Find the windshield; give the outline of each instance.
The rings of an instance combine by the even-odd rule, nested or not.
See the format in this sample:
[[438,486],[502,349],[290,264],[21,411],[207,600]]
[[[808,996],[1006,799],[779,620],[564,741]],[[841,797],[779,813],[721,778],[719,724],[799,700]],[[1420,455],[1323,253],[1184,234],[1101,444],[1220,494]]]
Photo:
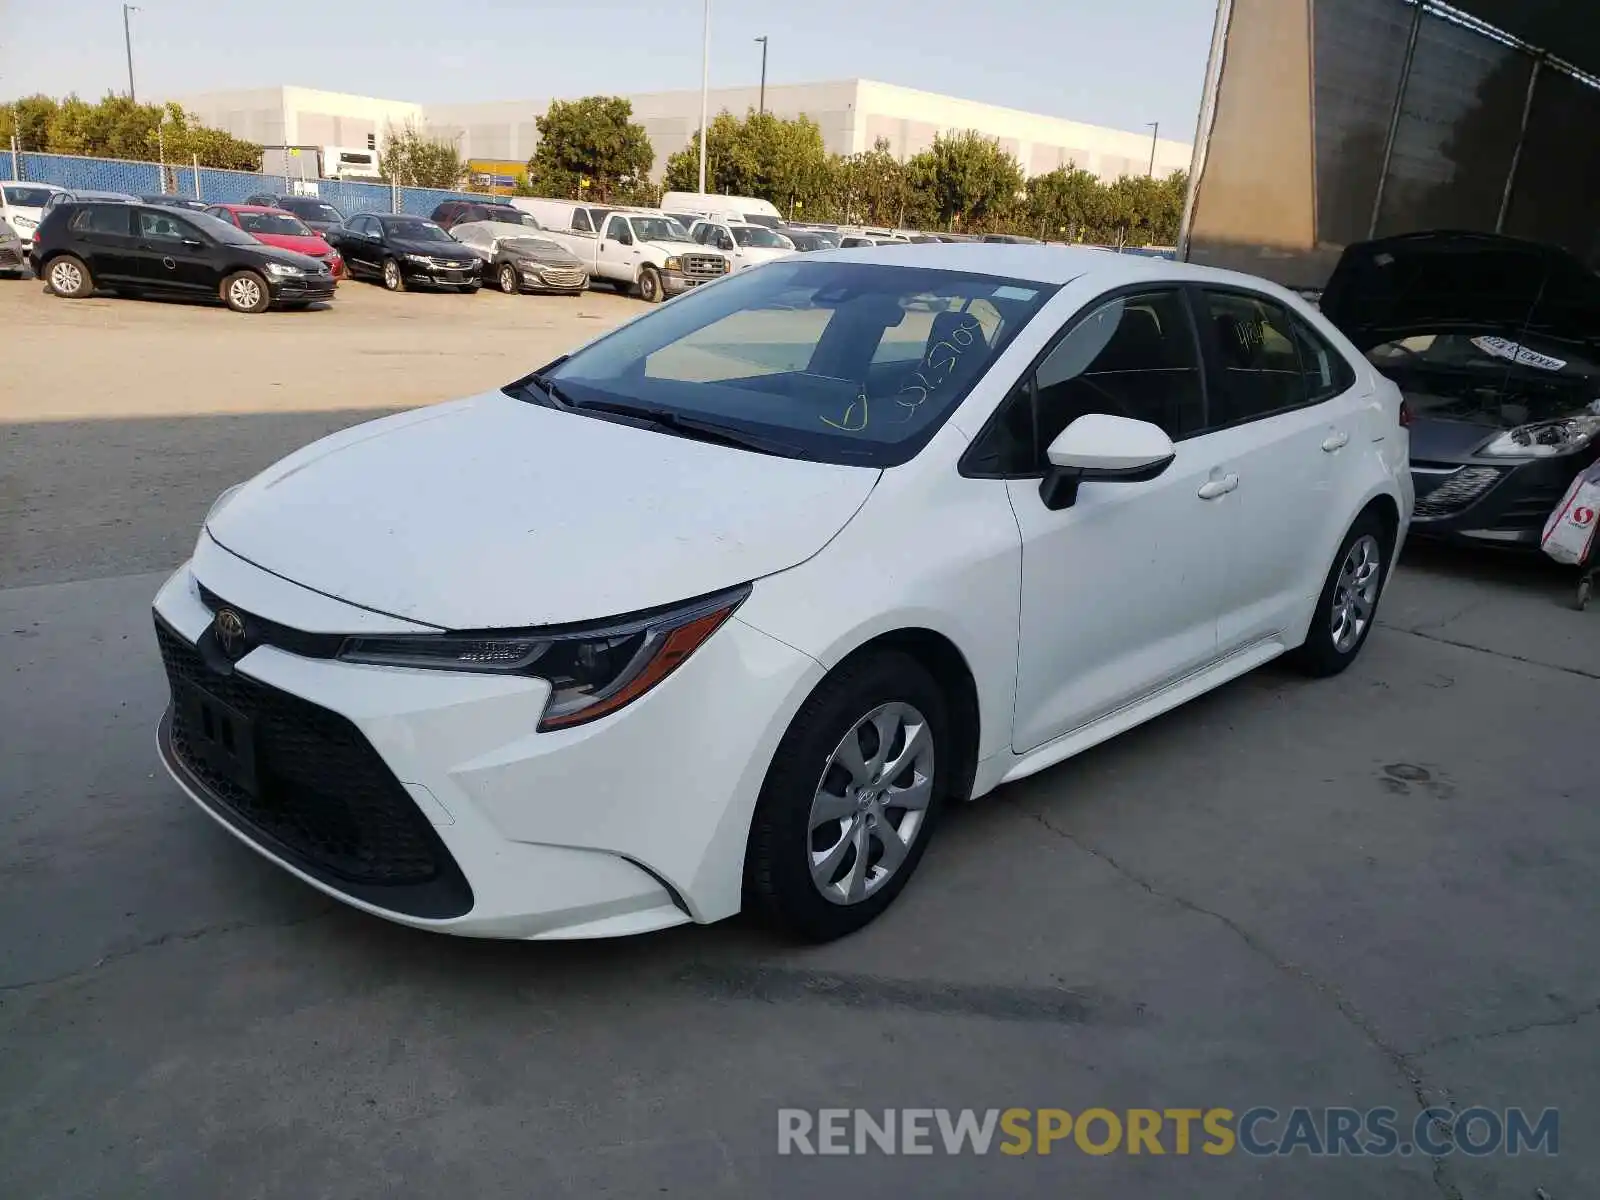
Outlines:
[[434,242],[451,242],[455,241],[442,227],[431,221],[415,217],[414,219],[387,220],[383,222],[386,234],[391,237],[404,240]]
[[795,231],[788,234],[787,236],[797,249],[804,252],[813,252],[828,248],[828,243],[818,234],[806,232]]
[[735,225],[731,227],[735,241],[741,246],[761,248],[793,249],[794,245],[781,235],[766,227],[754,225]]
[[315,200],[289,198],[284,200],[280,206],[307,220],[313,220],[332,223],[343,223],[345,219],[342,213],[331,204]]
[[642,217],[636,216],[631,218],[631,223],[636,239],[643,241],[690,241],[688,231],[677,221],[668,217]]
[[748,223],[776,229],[782,223],[778,218],[758,213],[745,213],[742,218]]
[[572,257],[566,249],[547,239],[519,236],[512,236],[502,240],[500,244],[502,248],[514,252],[539,256],[559,256],[565,258]]
[[542,230],[540,223],[531,215],[514,208],[508,206],[501,209],[490,209],[491,214],[487,219],[495,223],[508,224],[516,224],[532,230]]
[[21,186],[6,186],[4,190],[4,199],[7,204],[20,207],[41,208],[48,202],[52,193],[50,189]]
[[1596,347],[1528,334],[1517,340],[1494,334],[1426,334],[1395,340],[1377,346],[1366,355],[1371,363],[1399,385],[1416,413],[1508,430],[1532,422],[1557,420],[1593,411],[1600,394],[1600,355]]
[[248,233],[228,222],[203,212],[184,213],[183,220],[191,221],[216,242],[231,245],[258,245],[255,239]]
[[1055,286],[974,274],[868,263],[785,259],[692,292],[574,353],[547,375],[570,400],[649,408],[734,428],[794,447],[796,454],[819,461],[884,466],[908,461],[935,432],[1013,337],[1056,290]]
[[298,218],[287,213],[266,213],[238,212],[237,215],[240,227],[245,231],[253,235],[312,236],[312,231]]

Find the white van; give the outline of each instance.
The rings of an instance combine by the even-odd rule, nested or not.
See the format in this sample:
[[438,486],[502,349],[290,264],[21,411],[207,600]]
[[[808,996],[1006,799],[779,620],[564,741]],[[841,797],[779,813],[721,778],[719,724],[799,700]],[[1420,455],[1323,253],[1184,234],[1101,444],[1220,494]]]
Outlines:
[[680,192],[668,192],[662,197],[661,208],[666,211],[712,216],[775,228],[784,224],[781,212],[770,202],[752,197]]

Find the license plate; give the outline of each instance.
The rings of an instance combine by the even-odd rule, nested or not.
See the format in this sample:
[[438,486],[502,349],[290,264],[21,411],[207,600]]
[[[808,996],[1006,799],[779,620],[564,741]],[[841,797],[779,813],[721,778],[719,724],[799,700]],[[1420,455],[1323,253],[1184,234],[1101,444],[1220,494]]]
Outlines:
[[174,690],[175,704],[179,707],[192,752],[212,771],[252,795],[258,794],[253,725],[249,718],[187,680],[178,680]]

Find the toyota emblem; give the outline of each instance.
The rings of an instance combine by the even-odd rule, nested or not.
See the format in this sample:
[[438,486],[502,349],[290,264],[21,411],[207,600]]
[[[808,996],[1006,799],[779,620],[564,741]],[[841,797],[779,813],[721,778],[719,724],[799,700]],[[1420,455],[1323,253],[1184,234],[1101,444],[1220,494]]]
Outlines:
[[216,613],[213,625],[218,643],[225,655],[231,660],[236,660],[246,651],[246,628],[242,616],[230,608],[222,608]]

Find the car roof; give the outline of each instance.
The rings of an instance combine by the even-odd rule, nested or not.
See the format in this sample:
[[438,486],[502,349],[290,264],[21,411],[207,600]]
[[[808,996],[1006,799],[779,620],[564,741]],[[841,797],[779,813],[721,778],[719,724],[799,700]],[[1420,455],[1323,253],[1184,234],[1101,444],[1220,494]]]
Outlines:
[[842,261],[921,266],[932,269],[960,271],[1059,285],[1090,275],[1108,287],[1151,281],[1191,282],[1244,287],[1278,296],[1290,294],[1265,279],[1240,273],[1164,259],[1099,251],[1087,248],[1015,243],[945,243],[939,242],[853,248],[824,252],[828,257]]
[[39,181],[12,179],[0,180],[0,186],[25,186],[39,188],[53,192],[59,192],[69,190],[63,186]]

